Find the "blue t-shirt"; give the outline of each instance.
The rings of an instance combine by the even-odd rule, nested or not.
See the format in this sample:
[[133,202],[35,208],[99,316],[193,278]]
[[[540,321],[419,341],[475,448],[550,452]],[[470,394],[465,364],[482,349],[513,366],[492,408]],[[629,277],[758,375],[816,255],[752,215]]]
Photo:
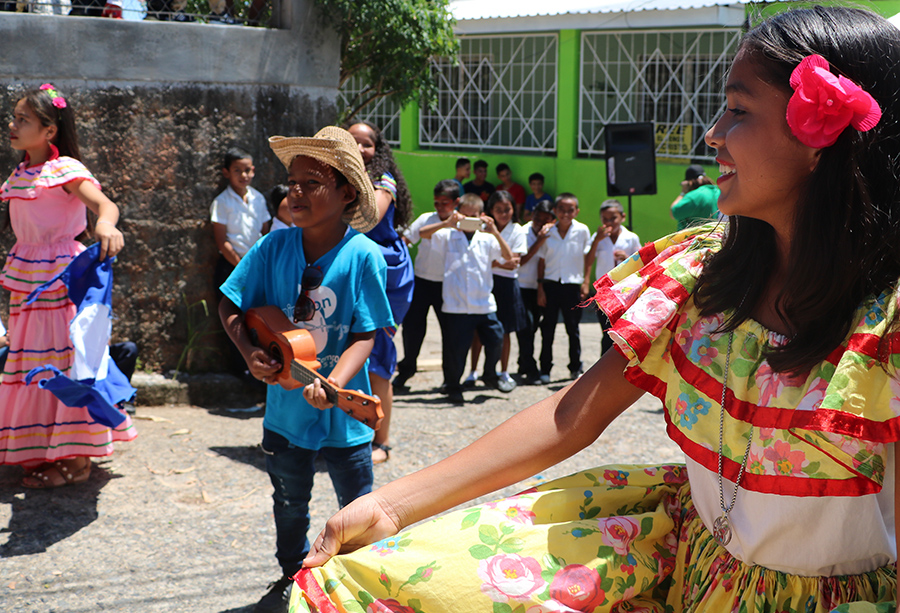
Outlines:
[[543,194],[540,198],[536,198],[534,194],[532,193],[526,196],[524,207],[525,211],[533,211],[536,206],[538,202],[547,201],[553,204],[553,197],[546,193]]
[[[308,294],[316,302],[316,313],[311,320],[297,325],[310,331],[316,343],[321,374],[327,377],[349,344],[349,334],[367,332],[394,325],[385,291],[386,281],[386,266],[377,244],[350,228],[340,243],[314,263],[324,274],[322,285]],[[281,307],[290,319],[300,290],[302,274],[307,265],[302,246],[303,229],[289,228],[268,235],[259,240],[241,261],[221,288],[221,292],[243,311],[259,306],[272,305]],[[326,447],[348,447],[365,443],[373,439],[373,430],[352,418],[336,407],[322,411],[309,405],[303,397],[301,388],[289,391],[271,384],[268,388],[264,427],[285,437],[294,445],[307,449]],[[367,369],[365,365],[344,387],[371,394]]]

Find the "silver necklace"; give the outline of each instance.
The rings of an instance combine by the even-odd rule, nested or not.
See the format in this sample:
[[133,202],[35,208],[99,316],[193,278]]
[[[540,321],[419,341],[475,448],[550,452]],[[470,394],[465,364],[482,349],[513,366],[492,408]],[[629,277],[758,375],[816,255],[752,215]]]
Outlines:
[[724,373],[720,409],[719,432],[718,467],[719,502],[722,513],[713,523],[713,535],[715,540],[724,547],[729,543],[732,537],[732,532],[729,519],[729,514],[735,506],[737,494],[747,463],[753,434],[753,428],[751,424],[747,445],[736,482],[730,504],[726,507],[724,499],[723,474],[723,455],[724,421],[727,383],[734,332],[732,329],[729,336]]

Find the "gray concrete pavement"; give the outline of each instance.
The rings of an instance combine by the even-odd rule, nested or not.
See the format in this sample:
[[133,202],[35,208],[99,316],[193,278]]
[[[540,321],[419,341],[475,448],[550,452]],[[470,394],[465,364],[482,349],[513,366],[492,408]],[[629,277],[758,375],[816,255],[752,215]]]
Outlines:
[[[275,559],[270,486],[259,444],[263,412],[255,408],[225,406],[212,409],[175,405],[138,408],[138,440],[118,446],[114,456],[98,461],[86,485],[47,491],[29,491],[18,486],[20,468],[0,466],[0,610],[20,612],[249,612],[279,571]],[[424,370],[410,381],[411,393],[395,398],[391,460],[375,469],[377,486],[432,463],[456,451],[529,404],[565,385],[566,334],[559,325],[554,350],[560,364],[552,374],[559,376],[548,386],[521,386],[508,395],[481,387],[466,393],[467,405],[453,408],[435,390],[441,383],[437,321],[432,320],[421,357]],[[673,461],[679,458],[678,450],[666,437],[658,400],[645,396],[621,416],[596,443],[564,462],[498,494],[510,494],[532,484],[604,463]],[[327,474],[319,473],[313,494],[311,537],[317,533],[337,507]],[[598,359],[600,331],[592,314],[586,314],[582,332],[586,365]]]

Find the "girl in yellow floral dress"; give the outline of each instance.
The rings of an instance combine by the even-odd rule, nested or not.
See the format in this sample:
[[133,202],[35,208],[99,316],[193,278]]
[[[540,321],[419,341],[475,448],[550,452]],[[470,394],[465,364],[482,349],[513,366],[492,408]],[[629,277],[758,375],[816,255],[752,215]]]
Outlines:
[[[741,43],[725,87],[727,110],[705,136],[720,165],[720,207],[728,222],[688,230],[650,244],[598,282],[595,301],[609,316],[616,346],[575,383],[523,411],[459,453],[353,502],[330,520],[294,581],[292,611],[524,613],[614,611],[804,612],[896,610],[895,442],[900,436],[900,313],[897,290],[900,262],[900,31],[878,16],[858,9],[816,7],[781,13],[751,30]],[[685,464],[669,466],[605,466],[563,478],[504,500],[453,513],[401,533],[403,527],[537,473],[592,443],[612,420],[647,391],[665,402],[668,433],[685,453]]]

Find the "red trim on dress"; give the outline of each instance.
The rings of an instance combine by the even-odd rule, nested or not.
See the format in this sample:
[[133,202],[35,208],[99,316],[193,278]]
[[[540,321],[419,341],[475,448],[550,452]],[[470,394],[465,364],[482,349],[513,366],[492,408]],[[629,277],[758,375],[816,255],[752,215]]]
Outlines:
[[[880,485],[870,479],[861,476],[848,479],[834,479],[765,475],[757,475],[745,471],[740,486],[749,491],[798,497],[851,496],[858,496],[878,493],[881,489]],[[664,411],[667,424],[667,433],[686,455],[712,472],[718,472],[718,453],[690,440],[679,429],[671,420],[668,411]],[[740,471],[740,464],[727,457],[723,457],[722,475],[734,484]]]
[[341,613],[340,610],[333,605],[312,575],[311,569],[303,568],[293,576],[294,582],[302,589],[306,597],[307,603],[313,606],[318,613]]

